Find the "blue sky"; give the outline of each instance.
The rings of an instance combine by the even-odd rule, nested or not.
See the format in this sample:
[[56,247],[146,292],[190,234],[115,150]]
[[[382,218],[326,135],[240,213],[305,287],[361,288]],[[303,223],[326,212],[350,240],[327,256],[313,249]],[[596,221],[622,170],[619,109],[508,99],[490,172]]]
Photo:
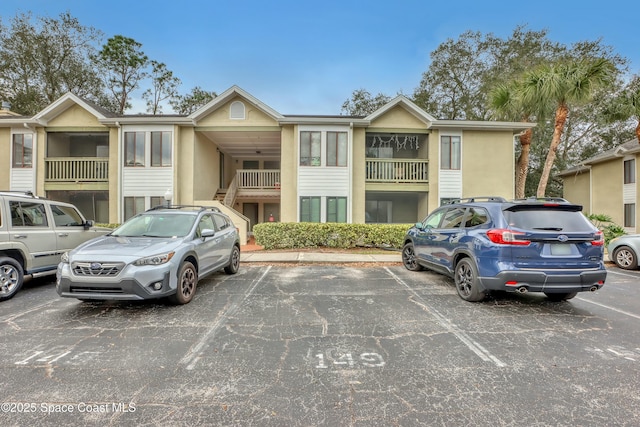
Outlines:
[[[94,27],[104,32],[106,38],[119,34],[136,39],[149,58],[162,62],[182,80],[181,91],[185,93],[195,86],[219,93],[236,84],[282,114],[339,114],[343,103],[357,89],[364,88],[374,95],[378,93],[394,96],[398,93],[412,94],[430,63],[429,54],[448,38],[455,39],[467,29],[508,37],[517,25],[527,25],[530,30],[548,29],[551,40],[567,44],[583,40],[601,40],[630,61],[632,74],[640,74],[640,34],[637,29],[637,18],[640,8],[636,0],[624,0],[610,3],[591,0],[540,0],[532,2],[459,0],[455,2],[420,0],[359,1],[355,0],[294,1],[262,0],[221,1],[107,0],[0,0],[0,16],[5,25],[19,12],[32,11],[35,16],[57,16],[67,10],[84,25]],[[134,102],[134,112],[144,112],[143,102]]]

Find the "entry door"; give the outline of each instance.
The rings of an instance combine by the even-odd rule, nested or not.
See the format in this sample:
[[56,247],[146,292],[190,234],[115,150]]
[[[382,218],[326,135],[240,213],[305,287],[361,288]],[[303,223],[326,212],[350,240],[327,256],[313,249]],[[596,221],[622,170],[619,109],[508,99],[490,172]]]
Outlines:
[[252,232],[253,227],[257,222],[258,224],[258,203],[243,203],[243,214],[250,219],[251,230]]

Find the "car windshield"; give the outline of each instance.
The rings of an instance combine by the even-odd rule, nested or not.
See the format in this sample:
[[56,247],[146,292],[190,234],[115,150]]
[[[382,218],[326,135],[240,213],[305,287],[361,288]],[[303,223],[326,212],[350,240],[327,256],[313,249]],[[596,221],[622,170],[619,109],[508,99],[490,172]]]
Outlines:
[[190,232],[196,219],[196,215],[178,214],[141,214],[133,217],[127,221],[111,233],[112,236],[131,237],[184,237]]
[[589,232],[593,231],[593,226],[581,212],[560,210],[561,209],[535,209],[531,210],[504,211],[505,217],[511,226],[522,229],[531,230],[551,231],[574,232]]

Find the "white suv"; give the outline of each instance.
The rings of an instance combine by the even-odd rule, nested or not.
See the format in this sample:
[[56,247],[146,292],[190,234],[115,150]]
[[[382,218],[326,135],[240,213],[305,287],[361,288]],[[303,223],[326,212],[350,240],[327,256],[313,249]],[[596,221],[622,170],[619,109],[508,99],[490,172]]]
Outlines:
[[18,292],[26,278],[55,274],[61,255],[90,239],[108,233],[111,229],[93,227],[93,221],[86,220],[74,205],[37,197],[28,192],[6,192],[0,192],[0,301],[10,299]]

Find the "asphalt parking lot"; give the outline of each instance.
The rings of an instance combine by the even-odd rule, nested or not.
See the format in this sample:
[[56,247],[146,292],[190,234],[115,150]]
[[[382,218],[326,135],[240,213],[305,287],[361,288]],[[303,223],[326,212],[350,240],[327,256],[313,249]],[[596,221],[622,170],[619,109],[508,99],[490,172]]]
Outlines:
[[370,266],[300,265],[286,266],[243,264],[238,275],[215,274],[201,282],[195,299],[186,306],[173,306],[158,302],[124,303],[86,303],[57,297],[52,281],[40,280],[28,284],[16,297],[0,304],[0,355],[1,425],[137,425],[340,426],[392,426],[396,425],[481,426],[636,426],[640,424],[640,273],[611,269],[604,289],[561,303],[548,302],[542,294],[497,295],[481,303],[466,303],[457,296],[451,280],[435,273],[406,271],[400,264]]

